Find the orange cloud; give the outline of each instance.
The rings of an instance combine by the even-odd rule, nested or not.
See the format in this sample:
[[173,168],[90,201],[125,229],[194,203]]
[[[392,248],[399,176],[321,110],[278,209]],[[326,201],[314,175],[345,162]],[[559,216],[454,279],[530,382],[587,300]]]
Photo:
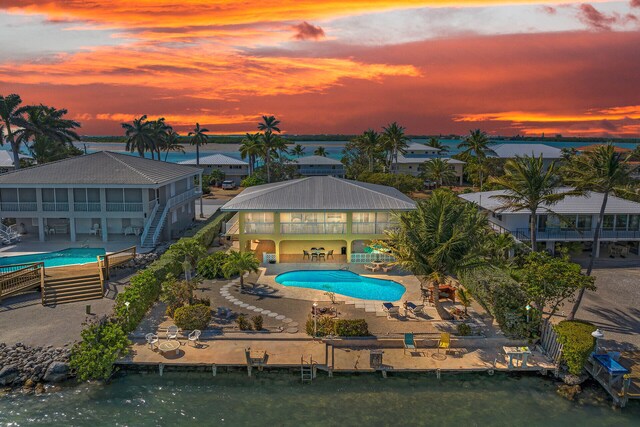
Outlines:
[[531,122],[547,123],[552,122],[587,122],[601,120],[621,120],[626,118],[633,119],[640,119],[640,106],[624,106],[620,107],[614,107],[594,112],[589,111],[582,114],[565,114],[543,113],[517,111],[494,113],[488,113],[461,115],[454,118],[454,121],[467,122],[502,121],[522,123]]
[[[198,114],[158,114],[157,116],[165,118],[166,122],[172,126],[185,128],[191,126],[195,123],[205,123],[208,125],[246,125],[247,129],[253,129],[261,117],[260,113],[253,115],[222,115],[203,112]],[[140,112],[140,114],[110,113],[96,114],[96,120],[103,120],[119,122],[130,122],[135,118],[140,116],[145,113]]]

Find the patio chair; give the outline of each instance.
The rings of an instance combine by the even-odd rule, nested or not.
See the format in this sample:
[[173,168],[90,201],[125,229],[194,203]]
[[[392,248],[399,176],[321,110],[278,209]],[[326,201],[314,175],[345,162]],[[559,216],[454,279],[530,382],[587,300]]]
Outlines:
[[386,273],[390,272],[394,267],[393,265],[384,265],[383,267],[382,265],[382,270]]
[[177,339],[178,331],[178,327],[175,325],[170,325],[167,329],[166,336],[167,340],[176,339]]
[[150,348],[153,350],[155,349],[155,346],[158,341],[158,337],[157,335],[152,333],[149,333],[144,336],[149,347]]
[[438,343],[438,348],[437,352],[439,353],[440,348],[445,350],[445,353],[450,347],[450,334],[445,332],[444,332],[442,333],[441,334],[440,339]]
[[310,259],[310,254],[307,250],[303,250],[303,261],[305,258]]
[[375,272],[379,270],[379,266],[370,264],[365,264],[364,266],[365,270],[370,270],[371,272]]
[[331,258],[332,259],[334,258],[334,254],[333,256],[334,250],[329,250],[327,253],[327,259]]
[[90,235],[99,235],[100,231],[100,226],[98,223],[94,223],[91,229],[90,230]]
[[390,303],[383,303],[383,308],[387,313],[387,319],[391,319],[393,315],[399,315],[399,313],[400,307],[395,305],[394,304],[389,302]]
[[407,350],[413,351],[417,351],[417,345],[415,341],[414,334],[412,333],[405,333],[404,336],[404,351],[405,355]]
[[325,253],[323,252],[319,252],[318,255],[319,260],[322,259],[326,261]]
[[197,330],[193,330],[188,336],[188,342],[193,342],[193,346],[196,347],[199,343],[199,339],[201,335],[201,331],[196,329]]
[[319,258],[319,256],[317,250],[311,253],[311,260],[313,261],[314,257],[317,261]]
[[425,307],[422,303],[422,305],[417,305],[411,302],[407,302],[406,304],[407,308],[414,316],[423,315],[425,314],[425,310],[424,312]]

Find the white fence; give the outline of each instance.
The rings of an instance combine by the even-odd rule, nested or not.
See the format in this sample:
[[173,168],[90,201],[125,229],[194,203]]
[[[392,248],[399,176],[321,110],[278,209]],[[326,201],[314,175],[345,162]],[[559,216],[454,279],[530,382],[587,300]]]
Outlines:
[[381,262],[394,262],[395,258],[390,254],[378,253],[351,253],[351,263],[360,263]]
[[267,252],[263,253],[263,263],[275,262],[276,260],[276,254],[274,253],[265,253]]

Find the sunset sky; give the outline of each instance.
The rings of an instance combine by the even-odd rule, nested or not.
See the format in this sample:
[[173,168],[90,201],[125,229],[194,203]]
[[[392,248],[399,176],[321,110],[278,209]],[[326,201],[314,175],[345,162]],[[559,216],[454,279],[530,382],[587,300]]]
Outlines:
[[42,103],[69,110],[69,115],[82,123],[81,134],[122,134],[120,124],[142,114],[164,118],[181,132],[199,122],[215,133],[241,133],[254,130],[262,114],[276,114],[287,133],[356,133],[397,120],[412,134],[465,133],[476,127],[500,135],[559,133],[568,136],[640,136],[640,0],[576,2],[516,1],[467,1],[287,0],[283,1],[165,0],[0,0],[0,94],[19,93],[26,103]]

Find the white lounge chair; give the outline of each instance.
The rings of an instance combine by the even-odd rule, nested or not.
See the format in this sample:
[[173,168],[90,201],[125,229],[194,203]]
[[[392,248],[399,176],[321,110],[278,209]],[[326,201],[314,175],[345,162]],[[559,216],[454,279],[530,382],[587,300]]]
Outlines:
[[390,319],[394,316],[398,316],[399,314],[400,307],[388,302],[389,303],[383,303],[383,308],[387,313],[387,318]]
[[366,264],[364,266],[365,270],[370,270],[371,272],[375,272],[379,270],[380,267],[378,265]]
[[175,339],[173,340],[177,339],[178,333],[178,327],[175,325],[170,325],[167,329],[166,335],[168,340]]
[[426,315],[425,310],[424,312],[425,308],[424,304],[418,305],[415,304],[411,302],[407,302],[406,307],[407,305],[407,310],[411,312],[416,318],[420,315]]
[[148,333],[145,337],[147,343],[152,350],[156,349],[155,348],[155,345],[158,341],[158,337],[157,335],[152,333]]
[[395,267],[392,265],[384,265],[383,267],[382,265],[382,270],[386,273],[387,273],[393,269]]
[[199,340],[201,333],[201,331],[199,330],[193,330],[188,336],[188,340],[189,342],[193,342],[193,346],[195,347],[199,344]]

